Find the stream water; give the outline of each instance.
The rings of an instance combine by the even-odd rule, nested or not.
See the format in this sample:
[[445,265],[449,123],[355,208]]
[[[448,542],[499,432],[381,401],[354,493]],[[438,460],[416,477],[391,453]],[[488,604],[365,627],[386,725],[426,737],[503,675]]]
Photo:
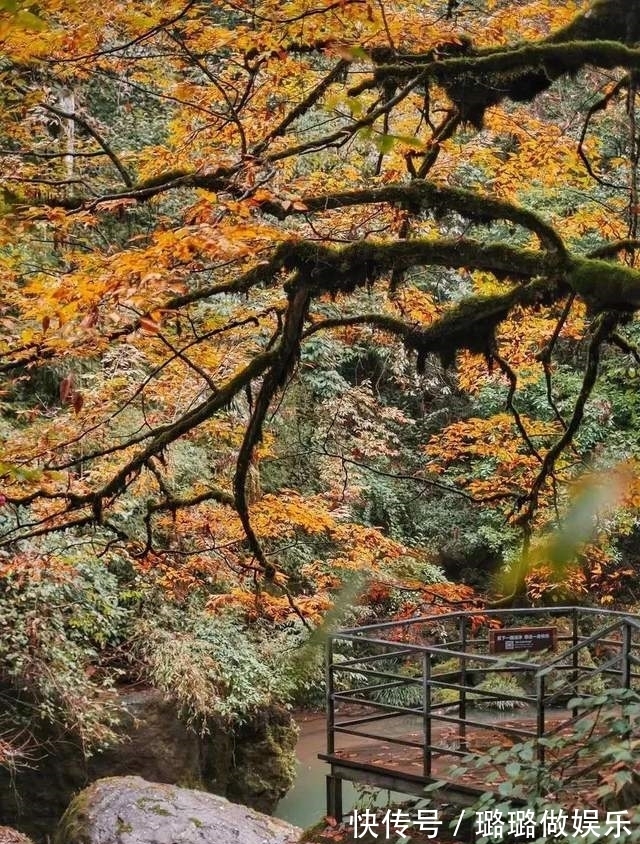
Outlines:
[[[329,766],[317,758],[318,753],[326,751],[326,719],[324,713],[300,713],[296,718],[300,731],[296,749],[298,763],[296,778],[293,786],[284,798],[277,805],[274,816],[300,827],[306,828],[320,821],[326,813],[326,794],[325,777],[329,771]],[[343,796],[345,811],[351,810],[355,796],[355,791],[348,782],[343,785]]]

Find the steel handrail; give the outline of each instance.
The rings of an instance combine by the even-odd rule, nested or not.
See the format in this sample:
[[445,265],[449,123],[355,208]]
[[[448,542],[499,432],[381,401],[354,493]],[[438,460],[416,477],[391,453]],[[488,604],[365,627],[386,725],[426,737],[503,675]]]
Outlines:
[[[579,706],[571,708],[572,716],[551,725],[545,723],[545,708],[560,697],[569,694],[579,696],[581,684],[595,677],[620,674],[621,685],[631,686],[638,676],[631,667],[640,664],[638,633],[640,629],[640,617],[622,611],[587,607],[564,606],[560,607],[464,610],[339,630],[327,638],[327,754],[334,755],[334,738],[343,733],[423,749],[423,775],[428,783],[432,773],[432,753],[464,757],[468,755],[467,728],[491,731],[533,741],[538,747],[538,759],[544,760],[544,739],[568,728],[589,714]],[[563,621],[556,640],[573,644],[561,653],[537,652],[517,660],[507,654],[476,653],[473,648],[482,649],[487,640],[476,635],[467,638],[468,622],[481,617],[483,633],[490,625],[489,620],[515,619],[526,618],[564,619],[573,633],[565,634]],[[466,705],[473,694],[481,700],[521,701],[537,708],[537,725],[530,730],[467,717]],[[475,672],[502,671],[524,672],[537,682],[535,695],[500,693],[469,685],[466,677]],[[423,723],[422,742],[388,736],[379,721],[416,715]],[[415,688],[422,685],[421,703],[415,706],[412,701],[399,705],[373,699],[386,689]],[[432,742],[431,724],[436,722],[458,724],[456,747],[444,748]],[[578,655],[595,644],[611,646],[598,666],[578,665]],[[458,693],[458,700],[433,703],[431,695],[435,689],[450,689]],[[401,664],[411,665],[417,658],[422,662],[421,677],[396,674]],[[346,703],[356,704],[369,713],[354,717],[345,712],[336,720],[337,711]],[[334,648],[341,640],[353,647],[342,662],[333,662]],[[336,691],[333,680],[339,673],[353,676],[348,680],[354,688]],[[553,690],[547,689],[545,682],[554,670],[562,675]],[[442,660],[458,660],[458,668],[438,672]],[[581,632],[598,624],[603,625],[588,637]],[[418,625],[424,628],[407,637],[415,641],[404,641],[405,635]],[[459,635],[451,628],[451,622],[459,622]],[[405,634],[384,638],[389,633]],[[354,656],[361,649],[363,656]]]
[[471,618],[479,615],[489,617],[495,616],[524,615],[566,615],[574,611],[587,615],[601,615],[624,617],[630,617],[623,611],[586,607],[569,606],[537,608],[487,609],[478,609],[446,613],[438,615],[422,616],[396,621],[381,622],[361,627],[343,628],[335,633],[345,633],[350,634],[369,630],[386,629],[410,626],[414,624],[434,623],[439,621],[452,620],[463,618]]
[[615,630],[620,629],[624,626],[624,617],[608,627],[603,628],[599,631],[584,639],[574,646],[564,651],[542,665],[536,672],[536,676],[546,676],[554,667],[558,663],[575,653],[577,654],[581,649],[599,641],[605,635],[607,635]]

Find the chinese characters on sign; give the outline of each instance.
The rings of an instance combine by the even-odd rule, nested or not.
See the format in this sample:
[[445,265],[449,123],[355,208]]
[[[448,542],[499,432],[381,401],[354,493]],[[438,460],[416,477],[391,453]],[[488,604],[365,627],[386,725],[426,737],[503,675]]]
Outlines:
[[555,650],[557,638],[557,628],[551,627],[523,628],[506,628],[489,631],[489,653],[505,653],[517,651],[528,651]]
[[[547,810],[537,819],[532,809],[522,809],[504,813],[498,810],[487,810],[474,813],[474,831],[478,837],[497,840],[517,838],[533,840],[540,835],[548,839],[571,838],[577,841],[602,837],[621,839],[631,833],[627,811],[611,811],[600,813],[594,809],[575,809],[569,812],[562,810]],[[423,833],[427,838],[436,839],[443,823],[437,809],[419,809],[413,817],[407,810],[389,809],[380,815],[373,810],[353,811],[349,819],[355,840],[369,836],[384,841],[396,836],[406,837],[411,829]],[[465,813],[463,809],[455,824],[454,837],[458,833]]]

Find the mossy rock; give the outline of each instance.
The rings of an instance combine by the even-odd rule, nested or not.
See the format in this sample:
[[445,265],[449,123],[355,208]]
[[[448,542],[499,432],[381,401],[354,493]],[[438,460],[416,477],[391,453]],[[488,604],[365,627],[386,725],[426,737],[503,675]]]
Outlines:
[[164,844],[181,841],[191,844],[236,844],[240,841],[244,844],[296,844],[303,830],[231,802],[222,797],[197,790],[180,788],[176,786],[149,782],[139,777],[114,777],[98,780],[74,798],[60,822],[54,840],[54,844]]
[[33,844],[31,839],[25,835],[10,827],[4,826],[0,826],[0,844]]
[[205,745],[204,783],[208,789],[223,794],[230,799],[247,805],[260,811],[271,812],[293,784],[296,772],[296,760],[295,751],[298,735],[298,730],[288,710],[275,706],[257,715],[253,720],[237,728],[231,736],[221,730],[213,730]]
[[80,743],[72,737],[50,732],[38,736],[44,746],[52,749],[38,760],[36,767],[19,770],[13,779],[9,772],[0,770],[0,822],[17,826],[29,833],[37,841],[45,841],[76,793],[93,781],[106,776],[136,774],[154,781],[192,785],[201,784],[201,756],[199,736],[189,731],[179,719],[174,705],[158,692],[148,690],[125,693],[121,697],[123,708],[120,728],[124,741],[86,759]]

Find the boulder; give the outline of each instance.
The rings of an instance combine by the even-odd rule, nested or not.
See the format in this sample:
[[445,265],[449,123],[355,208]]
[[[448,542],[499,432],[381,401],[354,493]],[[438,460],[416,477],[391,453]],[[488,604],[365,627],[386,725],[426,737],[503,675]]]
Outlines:
[[31,839],[14,829],[6,826],[0,826],[0,844],[32,844]]
[[75,797],[60,821],[53,844],[294,844],[301,838],[302,830],[215,795],[165,784],[153,783],[136,776],[101,778]]

